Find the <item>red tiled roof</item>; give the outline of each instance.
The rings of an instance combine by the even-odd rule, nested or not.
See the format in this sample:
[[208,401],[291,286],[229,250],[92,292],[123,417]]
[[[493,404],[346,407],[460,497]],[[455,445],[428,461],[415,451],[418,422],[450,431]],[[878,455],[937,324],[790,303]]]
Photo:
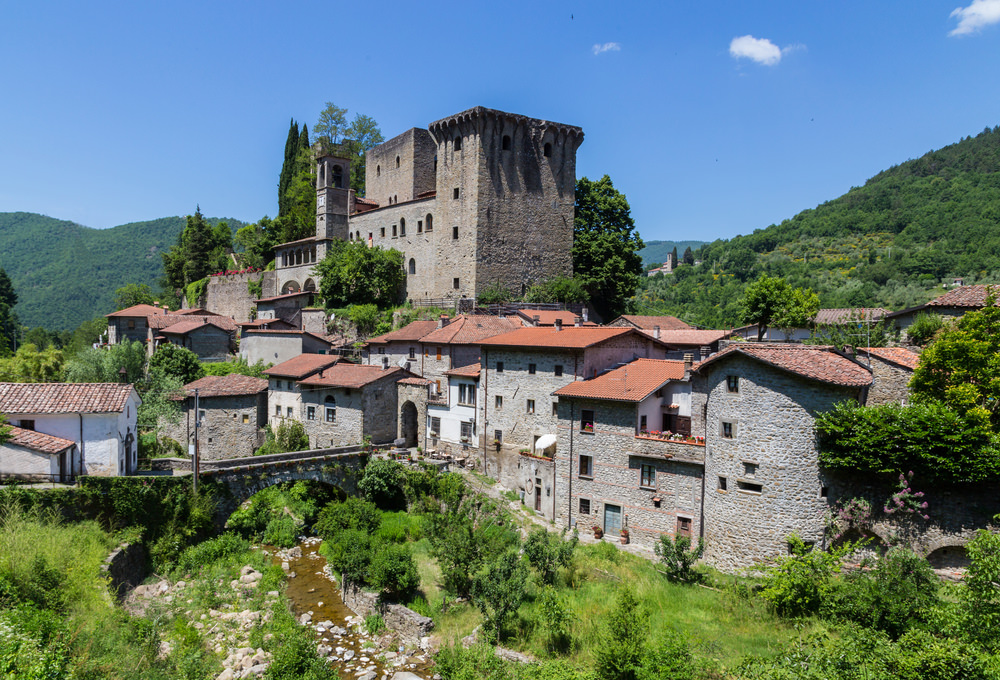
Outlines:
[[74,441],[14,426],[11,426],[9,443],[40,452],[50,454],[56,454],[76,445]]
[[908,349],[900,347],[876,347],[864,348],[857,348],[858,353],[866,352],[883,360],[902,366],[911,370],[915,370],[919,361],[919,354]]
[[516,318],[487,315],[460,315],[452,319],[443,327],[432,331],[420,339],[422,343],[435,344],[478,344],[481,340],[524,327]]
[[[661,331],[672,330],[693,330],[693,327],[677,318],[673,316],[653,316],[631,315],[623,315],[618,319],[623,319],[631,325],[641,329],[652,330],[656,326],[660,327]],[[615,325],[616,321],[608,325]]]
[[303,385],[327,387],[359,388],[388,376],[398,377],[408,375],[400,366],[384,369],[380,366],[340,363],[329,368],[314,374],[307,378],[299,381]]
[[[517,311],[517,315],[521,318],[528,324],[533,324],[533,316],[539,316],[538,326],[554,326],[557,319],[561,321],[564,327],[573,326],[578,315],[570,311],[522,309]],[[598,325],[591,321],[586,321],[581,324],[588,327],[595,327]]]
[[481,365],[477,361],[477,363],[462,367],[449,370],[445,372],[446,375],[460,377],[479,378],[481,371]]
[[235,322],[228,317],[222,316],[201,316],[189,315],[169,314],[167,315],[147,317],[147,322],[150,328],[156,330],[160,330],[168,328],[176,324],[183,323],[203,323],[207,322],[229,332],[234,332],[236,328]]
[[275,249],[287,246],[294,245],[311,242],[316,242],[330,240],[328,239],[316,236],[311,236],[313,237],[309,237],[293,241],[275,245],[274,247]]
[[190,309],[185,309],[179,310],[172,312],[173,314],[186,315],[213,316],[222,316],[218,314],[205,309],[197,308],[192,308]]
[[640,333],[635,328],[587,327],[578,328],[570,326],[557,331],[554,327],[527,327],[483,340],[479,343],[484,346],[581,349],[595,345],[617,337]]
[[418,199],[431,198],[436,196],[436,190],[428,190],[423,192],[418,193],[416,197]]
[[684,361],[642,359],[641,358],[590,379],[572,382],[552,393],[561,397],[575,397],[619,401],[640,402],[671,380],[682,380],[684,376]]
[[882,308],[836,308],[832,309],[820,309],[812,321],[819,325],[840,325],[859,320],[872,321],[880,319],[892,311]]
[[412,385],[421,386],[426,386],[431,384],[431,381],[423,378],[417,377],[407,377],[409,378],[404,378],[398,381],[398,384]]
[[830,384],[855,387],[866,386],[872,383],[871,373],[863,366],[837,353],[829,346],[772,343],[739,342],[731,345],[695,365],[694,370],[699,371],[706,365],[717,362],[734,354],[739,353],[779,369],[810,379]]
[[316,295],[315,291],[300,291],[298,292],[288,293],[276,296],[266,298],[262,298],[255,301],[256,303],[277,301],[281,300],[310,295]]
[[234,373],[222,376],[207,376],[187,384],[185,388],[188,396],[194,396],[194,390],[198,388],[200,397],[239,396],[257,394],[268,389],[268,380]]
[[208,322],[191,320],[177,323],[162,329],[160,332],[165,334],[180,335],[185,335],[193,331],[207,327],[212,327],[224,332],[229,332],[219,324]]
[[[249,330],[258,329],[281,330],[296,330],[293,324],[287,322],[279,318],[274,319],[259,319],[248,322],[239,322],[235,324],[242,329]],[[271,326],[279,326],[276,328],[270,329]],[[283,326],[286,328],[279,328]]]
[[359,197],[355,196],[355,202],[376,207],[380,206],[377,201],[363,197]]
[[990,288],[996,298],[995,305],[1000,307],[1000,286],[974,285],[968,285],[955,288],[927,303],[928,307],[938,306],[980,308],[985,306],[987,296]]
[[160,307],[145,304],[141,304],[130,307],[105,315],[107,317],[145,317],[155,315],[166,315],[167,311]]
[[372,338],[367,341],[370,344],[384,344],[393,341],[418,341],[433,331],[437,328],[437,321],[433,320],[417,320],[400,329]]
[[264,373],[270,376],[287,377],[295,379],[302,379],[320,370],[335,365],[340,359],[330,355],[310,354],[302,354],[265,370]]
[[101,383],[0,383],[0,413],[11,414],[101,413],[121,412],[134,388],[131,384]]
[[[732,331],[720,330],[705,330],[691,329],[689,330],[673,330],[661,331],[659,339],[660,341],[669,345],[700,346],[710,345],[719,341],[732,335]],[[650,337],[654,337],[654,331],[644,329],[639,331]]]

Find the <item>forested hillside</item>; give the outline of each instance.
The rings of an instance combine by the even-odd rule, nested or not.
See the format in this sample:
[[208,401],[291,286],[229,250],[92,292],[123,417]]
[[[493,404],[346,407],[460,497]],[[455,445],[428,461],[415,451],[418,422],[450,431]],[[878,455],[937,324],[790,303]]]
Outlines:
[[635,300],[638,310],[675,314],[689,322],[718,327],[738,324],[736,306],[745,283],[761,273],[783,276],[795,286],[808,286],[820,294],[822,307],[879,306],[897,309],[924,302],[942,292],[941,285],[959,276],[967,283],[1000,281],[1000,126],[884,171],[840,197],[751,234],[705,244],[695,255],[703,262],[699,267],[681,266],[673,275],[653,277],[643,282]]
[[[73,329],[84,321],[113,310],[114,291],[128,283],[146,283],[156,290],[163,271],[161,252],[173,245],[186,223],[184,217],[168,217],[151,221],[131,223],[107,229],[95,229],[33,213],[0,213],[0,267],[4,268],[12,280],[19,300],[15,308],[22,324],[29,327],[40,326],[54,330]],[[232,229],[244,226],[239,220],[226,219]],[[209,221],[213,224],[221,220],[214,218]]]
[[707,243],[703,241],[655,241],[644,241],[645,246],[639,252],[645,267],[648,269],[662,265],[673,251],[676,247],[679,261],[686,248],[691,248],[692,252]]

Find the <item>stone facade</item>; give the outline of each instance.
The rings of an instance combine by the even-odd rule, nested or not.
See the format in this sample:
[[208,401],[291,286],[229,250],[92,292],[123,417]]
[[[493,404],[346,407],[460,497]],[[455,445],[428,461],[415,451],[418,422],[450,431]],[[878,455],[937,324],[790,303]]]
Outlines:
[[209,362],[226,361],[233,349],[232,334],[228,331],[210,323],[203,323],[197,327],[182,333],[172,333],[168,328],[161,331],[168,342],[189,350],[195,353],[201,361]]
[[429,381],[414,378],[407,378],[397,382],[398,396],[397,400],[398,410],[396,415],[397,421],[397,438],[405,438],[407,446],[420,446],[426,448],[434,448],[430,442],[430,434],[427,427],[428,419]]
[[[827,484],[819,468],[813,414],[830,410],[838,401],[861,398],[861,389],[818,383],[734,353],[703,368],[699,389],[706,394],[706,443],[704,517],[705,559],[719,569],[730,571],[751,566],[754,562],[787,554],[787,536],[795,532],[805,541],[820,544],[823,539]],[[730,392],[726,376],[738,376],[738,392]]]
[[910,393],[909,382],[914,372],[908,368],[874,355],[865,355],[861,353],[858,358],[864,362],[869,361],[873,377],[873,382],[865,401],[865,405],[873,405],[891,403],[904,404],[908,402]]
[[280,330],[245,328],[241,334],[239,357],[252,365],[260,361],[269,364],[278,364],[303,354],[316,354],[329,353],[331,344],[322,338],[307,332]]
[[[199,399],[199,410],[203,413],[200,426],[199,457],[203,460],[221,460],[251,456],[262,443],[258,432],[267,425],[267,391],[255,394],[203,397]],[[160,420],[160,434],[180,443],[185,451],[193,444],[194,432],[194,397],[187,397],[182,403],[181,418],[176,424]]]
[[275,271],[258,272],[217,276],[210,276],[206,288],[205,309],[216,314],[229,317],[239,324],[250,321],[253,317],[256,296],[251,294],[247,283],[253,281],[262,283],[262,297],[274,296]]

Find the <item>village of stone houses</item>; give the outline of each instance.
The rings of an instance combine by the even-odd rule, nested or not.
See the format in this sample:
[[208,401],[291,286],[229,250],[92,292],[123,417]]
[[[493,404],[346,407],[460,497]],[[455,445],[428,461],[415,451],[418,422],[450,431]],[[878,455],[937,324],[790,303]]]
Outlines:
[[[19,338],[0,372],[0,674],[12,678],[355,678],[366,680],[501,678],[1000,678],[1000,415],[1000,288],[947,275],[928,282],[927,301],[894,310],[860,298],[852,307],[823,308],[820,296],[758,263],[735,275],[736,256],[681,246],[650,266],[636,254],[644,246],[612,181],[578,178],[575,158],[585,138],[582,127],[476,106],[363,148],[292,126],[285,161],[315,187],[298,212],[243,228],[217,252],[208,276],[192,274],[219,232],[197,210],[163,263],[170,285],[128,284],[77,353]],[[741,286],[726,303],[735,313],[710,326],[681,303],[669,315],[655,301],[697,275]],[[17,288],[1,271],[0,293],[16,303]]]

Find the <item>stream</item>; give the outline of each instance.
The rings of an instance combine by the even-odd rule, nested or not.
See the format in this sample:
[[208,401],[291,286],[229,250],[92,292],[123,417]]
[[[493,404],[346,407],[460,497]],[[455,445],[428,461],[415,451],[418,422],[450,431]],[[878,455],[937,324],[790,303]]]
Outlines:
[[390,629],[376,636],[369,635],[364,628],[364,619],[345,605],[325,559],[318,551],[322,539],[315,537],[308,537],[300,541],[295,548],[286,550],[264,549],[288,574],[286,594],[293,612],[300,623],[311,627],[315,631],[319,652],[339,673],[344,680],[407,680],[432,678],[430,655],[414,645],[404,645]]

